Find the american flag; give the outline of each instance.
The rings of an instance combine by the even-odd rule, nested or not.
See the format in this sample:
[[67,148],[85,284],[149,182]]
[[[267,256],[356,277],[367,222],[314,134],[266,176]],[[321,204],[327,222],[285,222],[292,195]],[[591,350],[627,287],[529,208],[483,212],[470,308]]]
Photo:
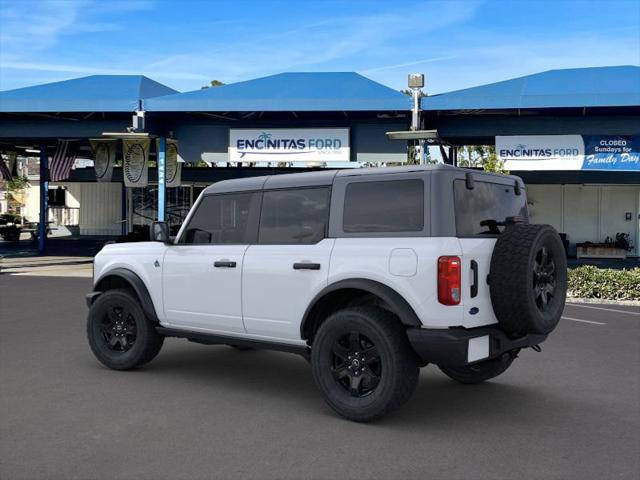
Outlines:
[[9,168],[3,158],[0,155],[0,175],[4,180],[11,181],[13,177]]
[[50,161],[49,169],[50,173],[50,180],[53,182],[61,181],[69,178],[71,170],[76,158],[77,152],[77,141],[71,140],[58,140],[56,151]]

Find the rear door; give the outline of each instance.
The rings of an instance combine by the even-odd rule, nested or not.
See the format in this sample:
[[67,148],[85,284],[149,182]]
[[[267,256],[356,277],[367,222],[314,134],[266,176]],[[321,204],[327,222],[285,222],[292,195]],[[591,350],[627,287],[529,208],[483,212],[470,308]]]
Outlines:
[[504,227],[492,222],[503,223],[508,217],[517,216],[528,218],[526,198],[523,188],[519,188],[517,193],[512,179],[505,176],[505,183],[482,181],[487,178],[479,175],[475,179],[472,189],[468,187],[464,179],[454,180],[454,202],[456,233],[462,247],[462,283],[461,302],[464,307],[464,327],[474,327],[497,322],[491,303],[488,280],[491,258],[497,238]]
[[168,323],[173,326],[215,332],[245,333],[242,320],[241,279],[244,256],[249,244],[255,240],[260,194],[243,192],[205,196],[199,202],[176,244],[169,247],[164,257],[163,282],[164,310]]
[[326,238],[328,225],[330,187],[306,187],[267,191],[263,193],[262,208],[259,226],[258,243],[249,247],[246,252],[243,265],[242,290],[243,318],[247,333],[280,339],[300,340],[300,322],[307,307],[313,298],[327,283],[330,256],[335,240]]

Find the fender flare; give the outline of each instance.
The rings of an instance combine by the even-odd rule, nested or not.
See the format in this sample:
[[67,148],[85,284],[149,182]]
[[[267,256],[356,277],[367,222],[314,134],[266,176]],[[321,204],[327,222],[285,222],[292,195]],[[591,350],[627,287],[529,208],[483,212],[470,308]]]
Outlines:
[[318,302],[329,293],[339,290],[348,289],[355,289],[365,291],[378,297],[384,301],[390,308],[391,312],[397,315],[404,326],[415,327],[420,327],[423,325],[414,310],[406,300],[396,291],[392,288],[382,283],[373,280],[360,278],[355,278],[336,282],[327,286],[316,295],[306,308],[300,327],[301,338],[305,339],[305,327],[311,313]]
[[151,320],[155,322],[159,322],[152,299],[144,282],[137,274],[132,271],[125,268],[116,268],[105,273],[96,283],[93,291],[98,294],[92,297],[92,301],[106,290],[100,286],[110,277],[117,277],[123,280],[131,286],[139,300],[142,308],[146,316]]

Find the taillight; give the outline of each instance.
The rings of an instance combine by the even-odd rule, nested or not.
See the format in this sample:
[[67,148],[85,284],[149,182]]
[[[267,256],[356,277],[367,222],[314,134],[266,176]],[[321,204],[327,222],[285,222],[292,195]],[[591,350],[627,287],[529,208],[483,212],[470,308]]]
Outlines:
[[441,256],[438,260],[438,300],[441,304],[448,305],[457,305],[460,303],[461,281],[461,261],[459,257],[455,256]]

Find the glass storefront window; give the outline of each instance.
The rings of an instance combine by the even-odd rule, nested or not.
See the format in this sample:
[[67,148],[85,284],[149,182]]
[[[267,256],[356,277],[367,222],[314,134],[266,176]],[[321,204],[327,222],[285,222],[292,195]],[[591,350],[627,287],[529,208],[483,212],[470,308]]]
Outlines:
[[[146,233],[150,224],[154,221],[157,215],[157,186],[153,185],[145,188],[131,188],[131,230],[134,232]],[[165,220],[169,225],[171,235],[176,235],[190,209],[191,205],[191,186],[182,186],[180,187],[167,188],[166,193],[166,203]]]

